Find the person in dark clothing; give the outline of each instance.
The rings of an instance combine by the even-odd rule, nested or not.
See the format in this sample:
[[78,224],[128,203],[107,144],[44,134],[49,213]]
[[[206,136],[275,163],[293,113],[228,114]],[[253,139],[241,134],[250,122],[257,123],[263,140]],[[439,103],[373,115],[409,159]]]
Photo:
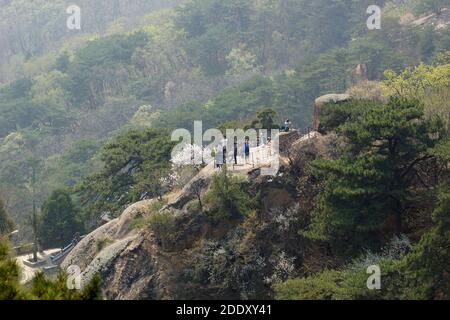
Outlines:
[[246,164],[248,160],[250,155],[250,146],[249,141],[247,138],[244,145],[244,151],[246,162]]
[[227,149],[225,144],[223,147],[223,164],[226,164],[227,162]]
[[237,137],[235,137],[234,142],[234,159],[235,165],[239,164],[237,162],[238,148]]

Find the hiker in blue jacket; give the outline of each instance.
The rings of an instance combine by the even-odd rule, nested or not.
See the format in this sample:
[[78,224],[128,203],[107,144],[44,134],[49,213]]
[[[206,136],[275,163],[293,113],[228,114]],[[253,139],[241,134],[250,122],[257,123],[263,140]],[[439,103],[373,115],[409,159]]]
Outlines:
[[248,137],[245,141],[244,146],[245,162],[247,163],[248,160],[250,155],[250,147],[249,140]]

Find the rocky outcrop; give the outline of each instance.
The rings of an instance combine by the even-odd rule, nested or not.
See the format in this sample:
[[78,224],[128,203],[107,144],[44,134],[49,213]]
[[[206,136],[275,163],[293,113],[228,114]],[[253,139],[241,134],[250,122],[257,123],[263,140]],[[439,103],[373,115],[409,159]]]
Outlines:
[[294,130],[286,133],[280,133],[279,140],[279,149],[281,154],[284,154],[290,147],[293,143],[301,138],[300,134],[298,131]]
[[[94,274],[100,274],[102,279],[106,279],[108,274],[115,273],[116,264],[124,255],[128,257],[130,250],[138,246],[144,239],[142,235],[133,228],[133,221],[139,218],[146,217],[149,213],[149,209],[153,201],[152,200],[139,202],[127,208],[120,217],[113,220],[97,229],[82,239],[72,251],[68,255],[61,264],[61,269],[66,271],[69,266],[74,265],[78,266],[82,272],[81,277],[83,285],[90,280]],[[109,288],[109,284],[105,282],[104,287],[105,289]],[[107,298],[115,298],[112,295]]]
[[117,229],[117,224],[118,218],[108,223],[95,230],[84,238],[79,243],[64,260],[61,265],[61,269],[66,270],[70,265],[75,265],[79,266],[82,270],[86,268],[95,257],[98,253],[98,249],[101,242],[107,239],[113,239]]
[[[171,195],[169,203],[160,211],[169,210],[176,216],[176,223],[163,241],[148,228],[135,229],[133,222],[140,218],[145,218],[152,214],[153,200],[139,202],[126,209],[121,216],[94,231],[82,239],[62,263],[63,270],[72,265],[80,266],[82,285],[86,284],[95,274],[101,275],[104,298],[109,299],[134,300],[147,299],[171,299],[187,297],[181,293],[184,284],[179,282],[180,274],[190,267],[189,263],[195,261],[199,243],[208,239],[222,239],[239,224],[239,219],[231,219],[217,223],[199,210],[188,209],[192,200],[200,193],[206,192],[216,171],[213,162],[200,171],[182,190]],[[272,177],[272,185],[268,185],[263,194],[265,199],[264,207],[287,207],[293,200],[291,191],[285,190],[283,184],[279,184]],[[315,140],[318,134],[313,132],[308,136],[300,137],[297,131],[283,134],[280,138],[281,149],[287,150],[295,145]],[[244,173],[248,180],[248,184],[250,193],[256,196],[258,181],[265,179],[259,177],[258,167]],[[205,287],[203,293],[196,292],[193,296],[209,298],[214,296],[213,288]]]

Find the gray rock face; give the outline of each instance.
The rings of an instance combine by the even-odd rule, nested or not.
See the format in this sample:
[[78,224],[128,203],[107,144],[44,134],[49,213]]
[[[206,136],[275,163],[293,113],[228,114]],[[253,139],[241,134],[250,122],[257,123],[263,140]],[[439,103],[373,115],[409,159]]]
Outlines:
[[[99,274],[103,281],[103,288],[106,298],[111,299],[137,299],[140,297],[133,294],[133,286],[138,285],[134,282],[135,277],[130,277],[131,272],[129,269],[134,256],[133,251],[140,247],[145,240],[144,235],[136,231],[132,226],[132,222],[136,219],[148,215],[152,200],[135,203],[127,208],[120,217],[115,219],[95,230],[80,241],[77,245],[68,255],[61,264],[61,268],[65,270],[72,265],[78,266],[81,270],[81,282],[82,286],[89,282],[95,274]],[[144,271],[148,272],[148,269],[143,269],[143,265],[134,265],[135,270],[132,272]],[[140,257],[146,256],[141,254]]]
[[136,203],[127,208],[120,217],[113,220],[95,230],[82,239],[72,251],[68,255],[61,264],[61,268],[65,270],[71,265],[78,265],[82,270],[87,267],[90,262],[94,259],[101,250],[117,241],[136,234],[136,232],[132,227],[132,221],[137,218],[143,217],[148,213],[148,209],[152,202],[152,200],[147,200]]
[[[137,230],[133,228],[133,222],[136,218],[147,217],[151,214],[151,207],[153,200],[139,202],[127,208],[119,218],[113,220],[94,231],[82,240],[78,244],[66,258],[62,264],[63,269],[73,265],[80,266],[82,285],[87,283],[96,273],[101,276],[103,294],[106,299],[134,300],[151,299],[175,299],[180,285],[178,276],[183,269],[185,264],[192,260],[192,254],[195,254],[195,243],[205,235],[212,237],[223,237],[234,225],[214,225],[199,211],[186,212],[186,206],[198,193],[207,191],[213,175],[217,172],[212,162],[192,179],[183,189],[173,196],[166,208],[180,215],[176,231],[170,240],[172,245],[166,247],[161,245],[151,230],[147,229]],[[284,135],[280,140],[283,147],[287,148],[291,147],[300,140],[297,132],[291,132]],[[249,180],[256,179],[259,175],[259,168],[245,173]],[[283,199],[290,201],[289,197],[284,195]]]
[[95,230],[80,241],[77,245],[68,255],[61,264],[61,269],[66,270],[69,266],[74,265],[80,266],[81,270],[86,268],[95,257],[98,253],[98,247],[99,243],[105,239],[113,239],[117,229],[117,223],[118,219],[115,219]]

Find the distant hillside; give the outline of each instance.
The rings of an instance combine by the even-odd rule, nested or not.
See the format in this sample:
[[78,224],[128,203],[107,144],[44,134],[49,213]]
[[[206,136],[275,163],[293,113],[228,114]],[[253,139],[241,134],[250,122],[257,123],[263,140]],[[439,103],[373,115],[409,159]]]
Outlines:
[[66,21],[69,16],[65,11],[73,2],[62,0],[0,0],[0,82],[14,78],[20,70],[15,69],[20,67],[23,62],[33,57],[44,54],[50,50],[57,49],[63,41],[81,36],[85,34],[96,33],[103,34],[112,23],[123,24],[125,28],[129,28],[135,24],[137,18],[147,13],[165,8],[170,8],[183,2],[183,0],[131,0],[127,1],[115,0],[98,0],[94,1],[82,0],[75,2],[81,9],[82,27],[80,31],[69,30],[66,26]]

